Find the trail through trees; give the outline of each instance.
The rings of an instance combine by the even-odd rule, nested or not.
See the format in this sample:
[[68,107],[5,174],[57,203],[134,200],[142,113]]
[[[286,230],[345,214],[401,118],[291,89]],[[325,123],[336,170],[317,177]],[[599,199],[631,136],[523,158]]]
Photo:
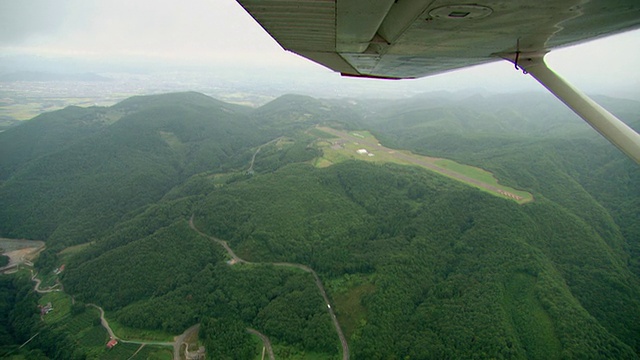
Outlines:
[[314,270],[305,265],[292,263],[280,262],[262,262],[256,263],[247,261],[237,256],[229,246],[227,242],[212,236],[208,235],[197,229],[194,223],[194,215],[192,215],[189,221],[189,227],[200,235],[210,239],[223,247],[231,258],[231,263],[263,264],[276,266],[296,268],[312,274],[316,284],[324,301],[341,343],[343,356],[343,360],[349,360],[349,351],[348,344],[335,314],[331,306],[322,282]]

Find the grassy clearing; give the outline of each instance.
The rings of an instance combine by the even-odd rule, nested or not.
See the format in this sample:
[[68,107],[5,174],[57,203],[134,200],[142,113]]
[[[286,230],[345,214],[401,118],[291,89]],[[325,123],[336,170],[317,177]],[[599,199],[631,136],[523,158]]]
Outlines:
[[213,174],[208,176],[208,179],[212,180],[215,187],[221,187],[227,185],[227,183],[233,179],[243,175],[243,173],[237,172],[229,172],[231,173],[227,173]]
[[346,275],[326,282],[326,286],[333,300],[335,307],[335,311],[347,339],[353,335],[365,320],[366,316],[366,309],[362,306],[361,299],[365,296],[374,292],[376,289],[372,282],[372,277],[368,276],[344,274]]
[[284,138],[279,138],[275,143],[275,147],[280,150],[286,146],[290,145],[295,143],[295,141],[289,138],[286,138],[282,137]]
[[[480,189],[495,196],[512,200],[522,204],[533,200],[533,196],[529,193],[515,189],[499,184],[493,174],[485,170],[446,159],[428,157],[414,154],[407,151],[390,149],[381,146],[376,138],[367,131],[349,132],[348,136],[329,141],[321,140],[315,144],[324,152],[322,157],[314,161],[314,167],[327,167],[333,164],[349,160],[358,160],[379,163],[393,163],[404,165],[418,166]],[[500,191],[491,190],[462,178],[442,171],[448,171],[487,185],[499,189]],[[357,141],[362,138],[362,142]]]
[[50,313],[43,316],[43,320],[48,324],[54,324],[66,319],[70,316],[71,308],[71,297],[63,292],[52,292],[43,294],[38,303],[43,306],[47,305],[50,302],[52,305],[53,309]]
[[107,319],[111,328],[117,337],[128,340],[152,341],[163,342],[173,342],[173,337],[178,334],[171,334],[158,330],[135,329],[124,326],[116,321],[112,313],[104,313]]
[[137,351],[140,346],[139,344],[119,343],[111,349],[107,350],[97,358],[102,359],[128,359]]
[[489,172],[479,168],[457,163],[457,162],[451,160],[445,159],[440,159],[435,161],[435,165],[464,175],[492,185],[498,185],[497,179]]
[[137,359],[141,360],[145,359],[154,360],[173,360],[173,352],[167,348],[146,345],[133,357],[131,358],[132,360]]
[[61,263],[65,263],[67,262],[69,258],[78,253],[91,246],[94,242],[90,242],[86,243],[73,246],[68,247],[64,249],[57,254],[59,259]]
[[[63,328],[67,331],[72,334],[79,334],[84,330],[91,327],[95,326],[99,326],[99,311],[92,307],[86,307],[86,310],[80,314],[71,317],[64,322]],[[106,335],[106,329],[105,332]]]
[[530,193],[511,188],[500,184],[493,174],[483,169],[463,164],[458,163],[454,161],[446,159],[439,159],[434,162],[439,167],[450,170],[474,179],[496,187],[513,194],[522,197],[522,200],[518,201],[520,203],[528,202],[533,200],[533,197]]
[[307,131],[308,134],[321,138],[327,139],[331,139],[336,138],[336,136],[323,131],[317,128],[313,128]]
[[[336,360],[341,359],[341,355],[337,355],[331,356],[325,353],[320,353],[301,351],[293,347],[280,344],[272,344],[273,349],[274,353],[276,359],[299,360]],[[269,357],[265,356],[265,360]]]
[[104,347],[109,340],[108,332],[101,326],[94,326],[88,329],[87,329],[78,335],[72,333],[72,336],[76,336],[78,340],[79,345],[86,348],[99,348]]
[[160,131],[159,133],[161,137],[165,143],[175,150],[180,150],[183,146],[182,142],[180,140],[174,133],[170,132]]
[[368,283],[367,283],[356,286],[345,293],[337,294],[333,297],[336,310],[336,314],[343,329],[345,336],[349,339],[356,331],[361,324],[366,321],[366,309],[362,306],[361,299],[365,296],[374,292],[375,290],[375,285]]
[[318,158],[314,160],[313,165],[318,168],[322,168],[330,166],[333,164],[332,162],[324,158]]

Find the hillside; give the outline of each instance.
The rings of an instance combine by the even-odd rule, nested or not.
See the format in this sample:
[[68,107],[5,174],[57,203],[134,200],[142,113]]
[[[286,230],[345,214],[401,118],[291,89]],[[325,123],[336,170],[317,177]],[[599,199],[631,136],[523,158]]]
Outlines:
[[22,237],[48,240],[52,244],[70,245],[89,241],[121,220],[126,213],[160,200],[165,193],[194,174],[205,171],[215,171],[234,166],[238,158],[244,163],[249,148],[269,139],[269,135],[259,131],[252,119],[245,115],[245,109],[222,103],[199,94],[186,94],[133,98],[109,108],[69,108],[44,115],[0,134],[0,142],[8,155],[2,162],[3,174],[9,175],[0,189],[0,196],[4,205],[0,211],[1,235],[7,237]]
[[[257,109],[227,104],[195,92],[131,98],[108,108],[69,108],[41,116],[0,134],[0,147],[11,155],[0,160],[3,177],[0,186],[0,236],[44,239],[48,244],[37,264],[43,274],[65,262],[67,270],[58,277],[77,302],[102,305],[111,321],[128,334],[158,332],[169,338],[200,322],[200,337],[211,358],[258,358],[263,345],[245,329],[255,329],[270,338],[278,359],[331,359],[346,358],[332,323],[331,309],[347,339],[351,359],[505,358],[512,359],[611,358],[638,359],[640,347],[640,169],[551,99],[533,94],[502,96],[436,94],[401,100],[322,100],[289,94]],[[490,171],[503,184],[532,193],[534,200],[522,205],[415,166],[334,158],[330,166],[314,166],[329,135],[315,126],[369,130],[388,148],[409,150],[422,155],[445,157]],[[44,327],[53,334],[71,339],[74,335],[55,323],[19,329],[15,321],[0,329],[4,344],[19,343]],[[604,98],[622,118],[637,127],[640,103]],[[314,269],[332,305],[327,308],[312,273],[304,269]],[[2,294],[12,305],[21,285],[16,282]],[[0,308],[0,317],[26,316],[7,305]],[[79,358],[92,352],[88,347],[68,352]],[[236,260],[220,245],[224,240],[236,255]],[[54,357],[52,349],[42,349],[47,356]]]

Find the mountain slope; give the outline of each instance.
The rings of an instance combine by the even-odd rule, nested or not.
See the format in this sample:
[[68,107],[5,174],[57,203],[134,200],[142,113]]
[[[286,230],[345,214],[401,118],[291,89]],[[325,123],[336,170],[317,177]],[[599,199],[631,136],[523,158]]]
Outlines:
[[[120,325],[175,334],[198,322],[202,324],[203,341],[216,357],[257,353],[245,328],[254,328],[272,338],[278,358],[338,358],[341,347],[312,274],[284,262],[313,267],[323,283],[355,359],[421,358],[614,358],[637,359],[640,352],[640,234],[638,228],[640,170],[614,148],[545,98],[513,94],[508,100],[488,96],[420,98],[381,102],[322,100],[290,94],[256,109],[226,104],[200,94],[184,93],[128,99],[110,108],[68,109],[54,115],[66,129],[32,150],[26,144],[46,138],[46,121],[35,122],[19,142],[0,137],[13,156],[5,164],[11,171],[0,186],[0,229],[5,236],[40,237],[49,243],[38,264],[42,269],[67,264],[61,280],[77,301],[100,303]],[[445,156],[492,171],[501,182],[533,193],[535,201],[522,205],[487,194],[421,168],[389,164],[378,165],[352,160],[321,168],[313,166],[322,149],[316,145],[317,124],[371,130],[387,146],[434,156]],[[68,135],[78,133],[82,118],[97,119],[97,112],[122,115],[107,122],[92,122],[82,138]],[[226,241],[239,257],[252,263],[226,263],[230,256],[210,235]],[[611,100],[627,116],[632,116],[638,103]],[[91,244],[61,252],[62,247],[91,240]],[[202,236],[188,225],[192,215],[195,227],[209,236]]]
[[[66,109],[42,116],[1,134],[0,143],[11,149],[8,153],[21,155],[8,157],[6,168],[16,168],[0,189],[0,198],[5,206],[0,210],[1,234],[5,236],[47,239],[53,243],[62,242],[68,244],[85,242],[111,226],[128,212],[157,201],[173,187],[195,173],[206,171],[216,171],[233,165],[234,158],[243,156],[250,147],[267,140],[267,136],[259,131],[252,120],[245,115],[246,109],[226,104],[196,93],[187,93],[136,98],[130,99],[110,108]],[[114,113],[123,115],[114,122],[102,121]]]

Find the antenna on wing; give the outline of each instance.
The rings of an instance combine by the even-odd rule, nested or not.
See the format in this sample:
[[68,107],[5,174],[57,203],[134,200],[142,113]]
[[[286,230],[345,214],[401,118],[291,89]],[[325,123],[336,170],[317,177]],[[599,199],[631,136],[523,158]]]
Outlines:
[[520,68],[519,65],[519,58],[521,53],[520,48],[520,38],[518,38],[517,41],[516,46],[515,59],[514,61],[515,69],[519,71],[522,70],[523,74],[528,74],[528,73],[524,68]]

